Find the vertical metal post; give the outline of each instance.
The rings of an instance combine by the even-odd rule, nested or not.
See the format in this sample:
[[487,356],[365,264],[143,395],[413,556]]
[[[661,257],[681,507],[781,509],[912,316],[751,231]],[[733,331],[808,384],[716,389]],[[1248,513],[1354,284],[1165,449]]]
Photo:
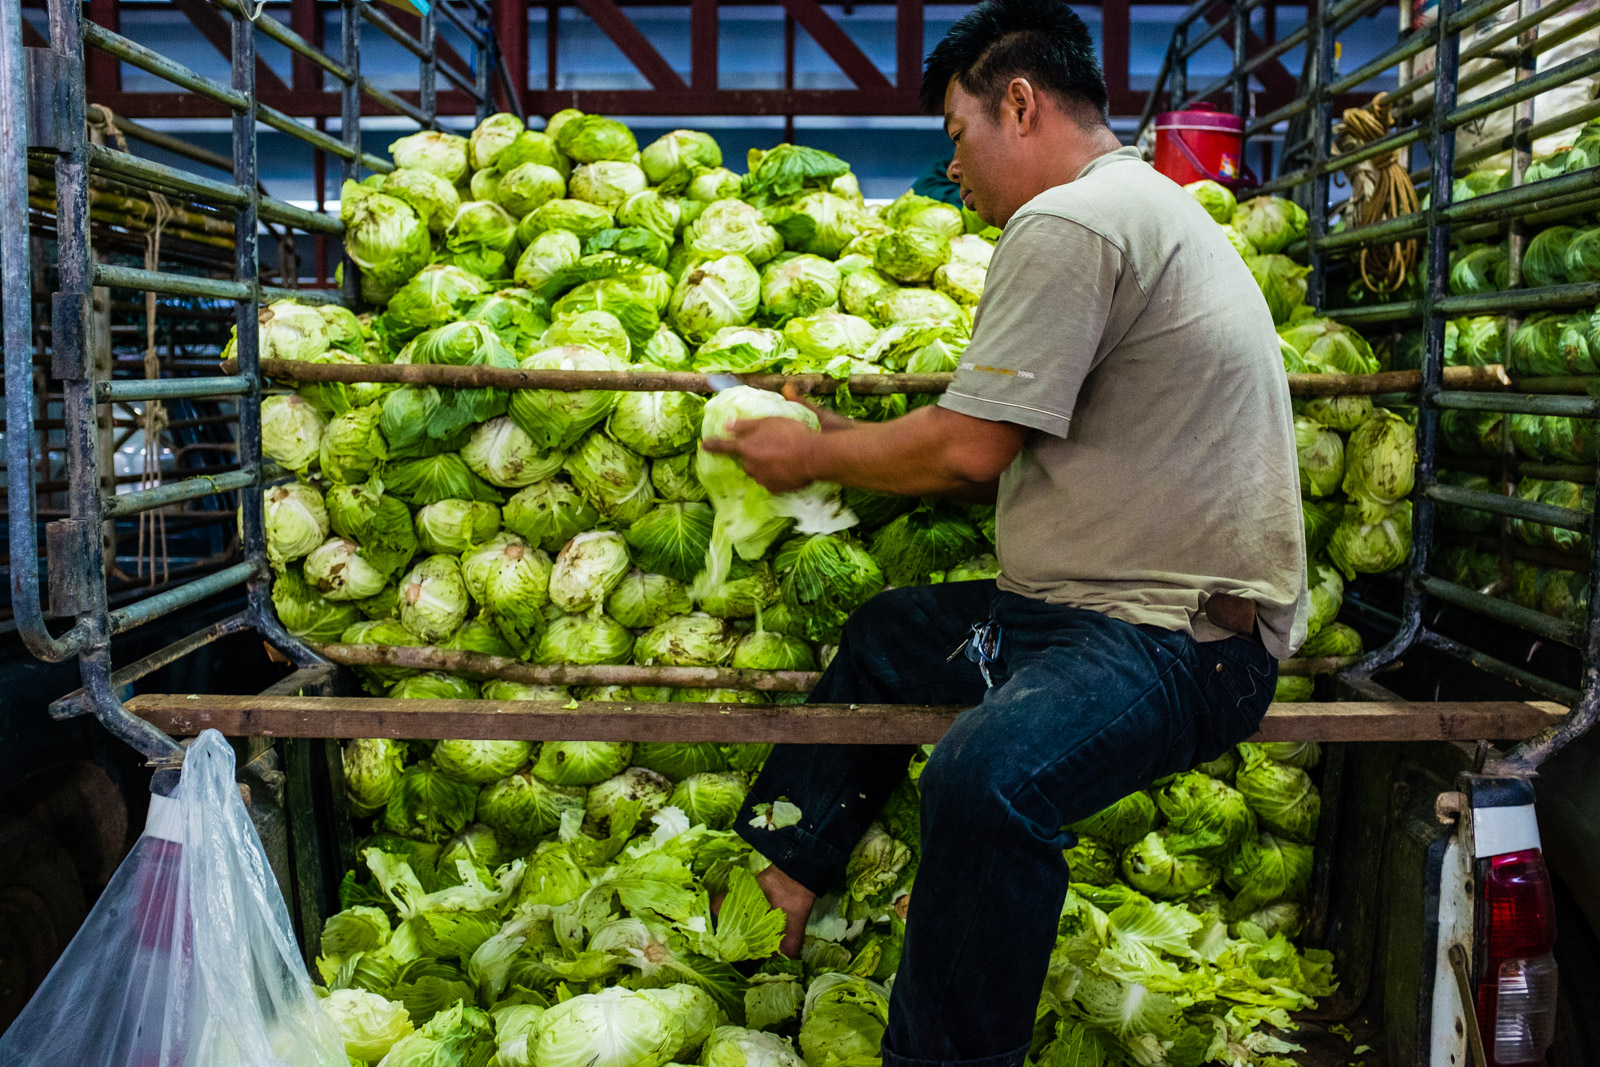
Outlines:
[[553,2],[546,5],[546,31],[545,38],[546,60],[546,90],[553,92],[558,88],[559,31],[560,5]]
[[[1513,107],[1513,149],[1510,174],[1512,186],[1524,185],[1526,172],[1531,162],[1531,142],[1527,134],[1534,120],[1534,99],[1529,99]],[[1522,213],[1517,213],[1510,221],[1508,229],[1509,288],[1523,288],[1522,262],[1529,237]],[[1500,584],[1506,592],[1512,590],[1515,576],[1513,556],[1514,530],[1511,518],[1503,517],[1495,524],[1500,540]],[[1517,487],[1516,444],[1509,430],[1510,415],[1505,418],[1506,432],[1502,433],[1502,490],[1507,496],[1515,495]],[[1535,25],[1521,35],[1516,43],[1519,50],[1513,76],[1519,82],[1536,73],[1536,59],[1530,50],[1539,32]],[[1523,315],[1514,311],[1507,315],[1506,341],[1508,350],[1501,355],[1509,359],[1509,339],[1522,322]],[[1519,18],[1537,9],[1539,0],[1521,0],[1517,12]],[[1441,178],[1436,171],[1436,182],[1450,177],[1453,188],[1453,173]]]
[[1444,119],[1456,108],[1459,65],[1459,33],[1446,29],[1459,4],[1457,0],[1440,0],[1437,13],[1435,102],[1425,121],[1429,127],[1429,155],[1435,180],[1430,191],[1427,239],[1427,275],[1424,302],[1426,347],[1423,361],[1417,433],[1417,470],[1413,498],[1411,553],[1406,572],[1399,630],[1387,645],[1365,658],[1352,673],[1365,677],[1398,658],[1421,630],[1426,596],[1420,582],[1426,573],[1434,531],[1435,506],[1425,493],[1436,481],[1439,438],[1439,411],[1437,399],[1442,383],[1446,319],[1437,309],[1437,302],[1448,296],[1450,227],[1440,214],[1451,205],[1456,136]]
[[[342,173],[344,181],[359,181],[361,144],[360,122],[361,102],[360,75],[360,25],[359,0],[340,0],[341,26],[341,61],[353,79],[341,86],[341,141],[352,153],[343,162]],[[359,269],[346,253],[342,258],[344,304],[352,309],[361,307]]]
[[[1249,14],[1244,8],[1241,0],[1233,0],[1231,7],[1232,37],[1232,111],[1240,119],[1248,118],[1249,109],[1248,78],[1243,70],[1247,57],[1247,47],[1249,32]],[[1243,146],[1241,146],[1241,158],[1243,155]]]
[[[786,13],[784,19],[784,50],[783,87],[787,94],[792,94],[795,87],[795,67],[796,25],[793,16]],[[793,112],[786,109],[784,116],[783,139],[785,143],[793,143],[795,136],[795,125]]]
[[[492,78],[496,60],[496,36],[486,4],[482,9],[478,9],[474,24],[482,40],[486,42],[485,48],[474,47],[473,66],[476,87],[479,97],[475,111],[475,122],[482,123],[493,112],[493,91]],[[515,7],[520,11],[523,6],[519,4]]]
[[[84,635],[78,661],[84,690],[102,724],[118,738],[151,758],[169,758],[182,752],[171,738],[126,712],[111,683],[110,630],[103,540],[100,535],[102,470],[89,322],[93,303],[90,254],[89,191],[83,80],[77,77],[63,89],[72,96],[60,119],[56,161],[58,287],[52,310],[52,376],[62,382],[67,451],[70,520],[78,531],[71,559],[56,560],[56,565],[73,568],[69,575],[52,575],[52,587],[70,582],[78,624]],[[73,0],[47,0],[52,51],[82,67],[81,5]]]
[[436,99],[437,54],[436,37],[436,11],[431,3],[428,11],[419,18],[419,40],[426,55],[419,62],[419,108],[428,117],[430,125],[435,130],[439,129]]
[[1334,37],[1329,21],[1335,0],[1314,0],[1315,9],[1308,46],[1312,51],[1313,62],[1312,95],[1309,117],[1311,125],[1313,175],[1310,192],[1311,203],[1303,205],[1309,214],[1309,239],[1307,303],[1316,308],[1326,308],[1326,258],[1320,248],[1327,231],[1327,210],[1330,197],[1330,177],[1326,166],[1331,154],[1331,99],[1327,91],[1332,80]]
[[[13,610],[19,632],[31,653],[55,663],[76,654],[84,636],[81,624],[68,634],[53,638],[45,626],[40,590],[32,447],[35,436],[36,405],[32,284],[37,263],[31,254],[27,194],[27,159],[30,136],[27,121],[28,74],[22,34],[21,0],[0,0],[0,92],[9,103],[0,110],[0,285],[3,289],[3,342],[6,390],[6,454],[9,515],[8,523]],[[48,432],[39,435],[41,460],[48,459]]]
[[[241,469],[253,476],[252,484],[240,490],[242,545],[244,560],[259,564],[261,569],[248,583],[249,608],[256,619],[271,618],[270,587],[265,564],[265,541],[260,472],[261,443],[258,310],[260,281],[258,230],[258,206],[259,198],[256,124],[253,109],[235,112],[232,122],[233,181],[250,196],[234,213],[236,281],[250,288],[250,297],[235,302],[236,352],[239,374],[250,379],[249,391],[241,395],[238,402],[239,421],[238,454]],[[232,61],[231,85],[253,103],[256,95],[256,52],[253,21],[230,13]]]
[[1188,58],[1186,54],[1189,24],[1181,21],[1175,30],[1171,46],[1172,52],[1169,80],[1170,89],[1168,103],[1168,110],[1178,110],[1183,108],[1187,95],[1187,72]]

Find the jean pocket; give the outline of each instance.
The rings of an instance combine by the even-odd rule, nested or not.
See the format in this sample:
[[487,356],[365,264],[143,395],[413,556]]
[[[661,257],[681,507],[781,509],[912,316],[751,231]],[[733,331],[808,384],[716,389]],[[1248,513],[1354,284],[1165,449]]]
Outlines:
[[1273,699],[1278,671],[1276,659],[1258,643],[1246,638],[1236,637],[1201,645],[1201,661],[1205,675],[1202,685],[1208,702],[1227,732],[1246,730],[1245,736],[1255,731]]

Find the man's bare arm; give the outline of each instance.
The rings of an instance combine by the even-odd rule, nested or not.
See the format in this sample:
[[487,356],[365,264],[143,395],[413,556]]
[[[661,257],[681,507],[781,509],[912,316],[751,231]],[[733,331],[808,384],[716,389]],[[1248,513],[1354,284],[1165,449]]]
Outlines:
[[992,500],[992,485],[1020,452],[1026,427],[970,417],[938,406],[928,406],[886,423],[855,423],[820,434],[793,420],[775,418],[739,421],[728,426],[728,438],[703,441],[706,450],[742,456],[747,474],[772,491],[789,491],[818,480],[902,495],[950,495],[962,499]]

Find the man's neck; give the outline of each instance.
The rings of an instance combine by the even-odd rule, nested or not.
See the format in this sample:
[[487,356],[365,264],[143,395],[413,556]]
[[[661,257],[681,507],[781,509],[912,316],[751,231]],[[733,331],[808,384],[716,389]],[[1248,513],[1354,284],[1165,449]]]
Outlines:
[[1122,147],[1120,140],[1108,127],[1097,125],[1089,130],[1077,129],[1064,138],[1050,171],[1051,187],[1076,180],[1090,163],[1101,156]]

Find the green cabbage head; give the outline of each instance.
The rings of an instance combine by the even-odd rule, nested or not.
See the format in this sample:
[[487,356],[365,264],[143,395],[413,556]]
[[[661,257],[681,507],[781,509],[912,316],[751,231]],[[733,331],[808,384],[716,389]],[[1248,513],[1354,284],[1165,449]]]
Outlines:
[[1124,851],[1121,864],[1122,875],[1134,889],[1158,899],[1179,899],[1205,893],[1221,878],[1221,871],[1215,864],[1199,856],[1176,853],[1167,831],[1149,833]]
[[[696,457],[696,474],[710,496],[716,515],[704,573],[697,588],[710,592],[728,578],[734,552],[746,560],[759,559],[792,522],[801,533],[831,533],[853,526],[857,518],[840,504],[837,485],[817,482],[802,490],[774,495],[744,474],[742,462],[736,457],[706,452],[702,446]],[[726,389],[706,403],[701,438],[722,437],[725,425],[735,420],[780,417],[798,420],[815,430],[820,425],[813,411],[771,392],[740,386]]]

